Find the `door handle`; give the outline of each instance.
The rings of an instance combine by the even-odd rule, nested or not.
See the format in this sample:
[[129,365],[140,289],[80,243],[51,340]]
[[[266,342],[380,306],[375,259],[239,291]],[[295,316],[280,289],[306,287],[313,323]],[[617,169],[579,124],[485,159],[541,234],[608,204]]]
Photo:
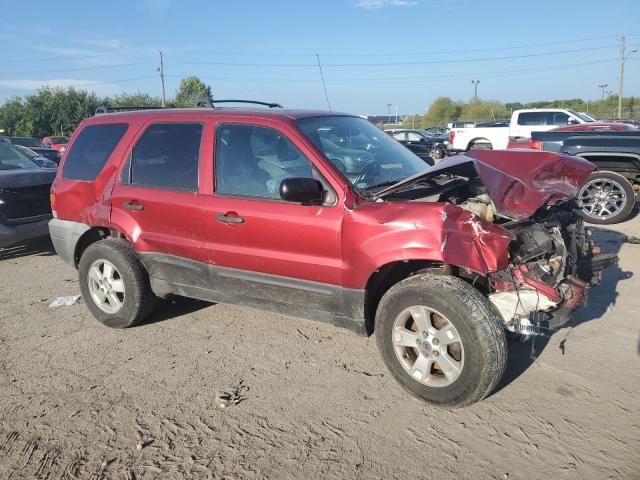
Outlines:
[[131,202],[124,202],[122,205],[125,209],[137,211],[141,211],[145,209],[143,205],[133,201],[129,201]]
[[225,214],[217,214],[216,217],[217,220],[224,223],[239,224],[244,223],[245,220],[234,212],[228,212]]

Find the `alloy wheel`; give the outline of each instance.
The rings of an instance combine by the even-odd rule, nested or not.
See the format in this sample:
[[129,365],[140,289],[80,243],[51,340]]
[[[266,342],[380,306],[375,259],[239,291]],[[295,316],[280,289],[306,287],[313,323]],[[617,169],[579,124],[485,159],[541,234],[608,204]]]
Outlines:
[[579,192],[578,198],[580,206],[585,214],[589,217],[597,219],[606,220],[614,216],[624,209],[627,201],[627,196],[622,185],[614,180],[606,178],[594,178],[586,183]]
[[444,316],[435,310],[425,306],[418,305],[405,308],[395,319],[392,332],[394,349],[397,358],[404,369],[414,380],[431,387],[445,387],[450,385],[458,379],[464,367],[464,348],[459,334],[454,325]]
[[87,280],[89,291],[93,301],[100,309],[106,313],[111,314],[117,313],[123,306],[125,297],[125,289],[124,282],[119,272],[112,263],[103,259],[95,261],[90,267],[88,273]]

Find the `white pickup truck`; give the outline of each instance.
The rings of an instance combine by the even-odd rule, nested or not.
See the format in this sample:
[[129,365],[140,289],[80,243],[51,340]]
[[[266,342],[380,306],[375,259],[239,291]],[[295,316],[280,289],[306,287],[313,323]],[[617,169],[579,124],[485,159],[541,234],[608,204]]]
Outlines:
[[590,116],[568,109],[523,109],[513,111],[509,126],[494,126],[480,127],[454,128],[450,130],[449,151],[466,151],[472,149],[503,149],[507,148],[510,138],[529,138],[532,131],[545,131],[570,124],[582,124],[594,121]]

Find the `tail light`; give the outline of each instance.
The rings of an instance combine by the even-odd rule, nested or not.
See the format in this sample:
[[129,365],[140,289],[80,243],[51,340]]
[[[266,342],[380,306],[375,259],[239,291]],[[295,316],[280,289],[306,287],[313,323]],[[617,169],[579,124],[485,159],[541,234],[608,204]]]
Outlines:
[[451,130],[449,134],[449,143],[452,144],[453,144],[455,136],[455,131],[453,130]]
[[50,193],[50,203],[52,214],[54,218],[57,218],[57,213],[55,209],[55,193],[53,189],[53,187]]
[[538,140],[530,139],[529,141],[529,145],[528,145],[530,149],[542,150],[543,144],[542,146],[542,141]]

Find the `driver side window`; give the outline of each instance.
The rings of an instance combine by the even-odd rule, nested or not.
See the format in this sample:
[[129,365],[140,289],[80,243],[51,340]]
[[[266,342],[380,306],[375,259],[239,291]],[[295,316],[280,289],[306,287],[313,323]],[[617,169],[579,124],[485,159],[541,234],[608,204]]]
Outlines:
[[259,126],[236,124],[218,125],[216,132],[215,163],[215,186],[216,192],[223,195],[256,197],[280,199],[280,184],[285,178],[298,177],[314,178],[313,168],[311,163],[290,140],[276,130]]

